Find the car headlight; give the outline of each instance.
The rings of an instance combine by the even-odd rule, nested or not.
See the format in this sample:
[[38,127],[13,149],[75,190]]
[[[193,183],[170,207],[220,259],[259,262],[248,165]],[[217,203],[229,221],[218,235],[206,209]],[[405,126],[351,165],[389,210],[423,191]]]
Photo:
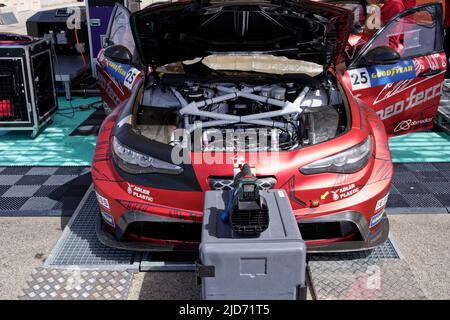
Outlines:
[[155,158],[135,151],[125,146],[115,137],[113,137],[112,142],[112,146],[114,158],[121,169],[126,172],[132,174],[157,173],[162,173],[167,174],[178,175],[182,173],[183,169],[178,166]]
[[315,162],[305,166],[300,170],[303,174],[334,173],[344,173],[346,174],[355,173],[363,169],[367,164],[372,152],[372,139],[370,135],[364,142],[350,149],[338,154]]

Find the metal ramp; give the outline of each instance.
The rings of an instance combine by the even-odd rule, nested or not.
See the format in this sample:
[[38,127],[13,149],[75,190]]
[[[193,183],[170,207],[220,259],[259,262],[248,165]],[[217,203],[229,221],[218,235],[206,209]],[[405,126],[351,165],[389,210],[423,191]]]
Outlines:
[[392,234],[384,246],[371,251],[341,254],[332,254],[310,255],[309,266],[313,296],[316,300],[403,300],[407,299],[422,300],[427,298],[417,281],[407,262],[404,258],[394,242]]
[[62,235],[53,249],[43,267],[50,268],[62,268],[75,267],[85,269],[96,269],[133,270],[138,271],[141,256],[138,252],[119,250],[104,246],[97,238],[95,218],[99,210],[95,194],[91,186],[80,204],[77,210],[69,222]]
[[[96,237],[95,220],[98,210],[95,194],[91,186],[42,268],[36,269],[31,276],[19,299],[109,299],[113,300],[126,299],[135,273],[168,271],[175,272],[194,272],[198,254],[150,253],[145,254],[109,248],[100,243]],[[309,254],[309,268],[312,281],[311,290],[314,299],[426,299],[409,267],[391,237],[383,246],[371,251],[340,254]]]

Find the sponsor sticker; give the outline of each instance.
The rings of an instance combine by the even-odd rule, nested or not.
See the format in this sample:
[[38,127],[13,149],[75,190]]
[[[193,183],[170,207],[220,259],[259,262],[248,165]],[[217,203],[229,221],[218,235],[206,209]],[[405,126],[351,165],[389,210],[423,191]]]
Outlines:
[[109,210],[110,209],[110,205],[108,199],[107,199],[96,192],[97,199],[100,205],[101,206]]
[[430,123],[433,122],[433,118],[425,118],[427,119],[415,120],[410,119],[402,121],[398,124],[394,130],[394,134],[395,133],[403,131],[407,131],[416,127],[425,125]]
[[388,200],[389,194],[389,192],[385,197],[379,200],[376,205],[375,212],[379,212],[378,211],[385,208]]
[[127,88],[131,90],[133,87],[141,72],[137,69],[135,68],[131,68],[127,73],[125,77],[124,84]]
[[384,209],[377,214],[374,215],[371,220],[370,224],[370,228],[372,228],[381,222],[384,214],[385,213]]
[[378,111],[377,114],[381,119],[381,120],[385,120],[400,114],[409,110],[417,107],[442,95],[443,82],[422,91],[417,92],[417,88],[413,88],[410,93],[409,97],[406,97],[404,100],[398,101],[391,105],[387,105],[387,107]]
[[123,83],[127,88],[131,90],[139,76],[141,72],[137,69],[125,64],[116,63],[108,60],[107,72],[114,78],[121,83]]
[[114,228],[115,228],[115,221],[113,216],[107,213],[102,210],[101,209],[101,214],[104,221],[106,223]]
[[353,90],[357,90],[374,87],[391,83],[411,79],[416,77],[416,73],[413,61],[411,60],[404,60],[392,65],[377,65],[364,68],[360,68],[349,70],[347,71],[350,77]]
[[155,200],[154,199],[151,195],[151,191],[138,186],[134,186],[134,185],[128,183],[128,187],[127,190],[128,194],[136,198],[150,202],[152,202]]
[[340,188],[334,191],[332,191],[333,200],[336,201],[348,198],[354,195],[360,191],[359,187],[355,187],[357,186],[354,184],[352,184],[345,187]]
[[101,70],[98,70],[97,77],[98,75],[98,82],[99,86],[103,89],[105,93],[112,102],[116,105],[120,104],[122,100],[118,94],[115,91],[111,85],[111,81],[108,80],[103,73],[105,72]]

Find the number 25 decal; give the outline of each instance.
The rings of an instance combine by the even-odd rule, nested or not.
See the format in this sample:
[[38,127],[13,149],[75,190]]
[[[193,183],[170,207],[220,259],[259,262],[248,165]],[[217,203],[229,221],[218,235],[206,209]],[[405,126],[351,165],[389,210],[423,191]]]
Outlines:
[[360,69],[356,69],[350,70],[348,72],[350,77],[353,90],[357,90],[371,87],[370,77],[368,72],[366,68],[358,68]]
[[124,85],[129,89],[131,90],[138,76],[141,72],[138,70],[134,68],[133,68],[129,70],[125,77]]
[[366,84],[368,82],[368,78],[366,73],[362,73],[358,75],[356,73],[352,75],[352,80],[353,80],[352,84],[355,85]]

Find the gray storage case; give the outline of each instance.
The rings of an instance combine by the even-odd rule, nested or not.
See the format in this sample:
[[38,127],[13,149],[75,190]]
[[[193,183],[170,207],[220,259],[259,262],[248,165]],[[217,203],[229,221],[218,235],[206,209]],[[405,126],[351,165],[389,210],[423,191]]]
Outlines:
[[220,214],[225,209],[229,192],[210,191],[206,193],[202,234],[202,242],[200,246],[200,263],[197,268],[198,275],[202,280],[202,298],[206,300],[283,300],[306,299],[305,275],[306,271],[306,246],[302,238],[288,198],[284,190],[261,191],[261,196],[267,204],[269,211],[269,228],[257,237],[242,236],[233,232],[231,225],[223,223],[220,218]]

